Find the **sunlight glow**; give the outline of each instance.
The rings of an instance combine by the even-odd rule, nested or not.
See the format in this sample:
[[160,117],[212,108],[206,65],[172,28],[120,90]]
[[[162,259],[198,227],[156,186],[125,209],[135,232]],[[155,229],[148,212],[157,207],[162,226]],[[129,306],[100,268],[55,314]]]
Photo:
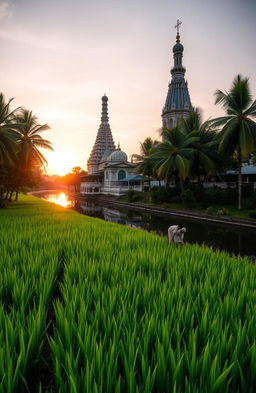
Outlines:
[[72,202],[69,200],[67,195],[63,192],[60,192],[62,193],[55,195],[51,195],[50,193],[49,197],[46,198],[47,201],[57,204],[64,207],[72,207]]
[[77,166],[77,159],[74,154],[68,151],[61,150],[57,150],[57,151],[52,152],[49,158],[47,158],[48,162],[48,165],[47,172],[52,174],[61,175],[61,176],[71,172],[72,168],[76,166]]

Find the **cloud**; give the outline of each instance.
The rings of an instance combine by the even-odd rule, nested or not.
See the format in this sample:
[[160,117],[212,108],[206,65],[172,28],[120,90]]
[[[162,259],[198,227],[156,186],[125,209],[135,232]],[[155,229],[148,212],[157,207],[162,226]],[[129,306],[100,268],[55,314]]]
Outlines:
[[10,15],[10,5],[8,1],[4,0],[0,0],[0,19],[2,19]]

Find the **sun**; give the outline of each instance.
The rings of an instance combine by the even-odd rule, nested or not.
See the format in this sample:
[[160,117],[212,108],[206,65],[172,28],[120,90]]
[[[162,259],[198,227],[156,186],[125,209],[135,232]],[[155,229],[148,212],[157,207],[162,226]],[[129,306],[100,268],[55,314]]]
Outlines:
[[74,154],[73,154],[69,151],[59,150],[55,150],[57,151],[52,152],[50,156],[47,160],[48,161],[48,165],[47,172],[58,175],[62,176],[68,173],[72,170],[72,168],[78,165],[77,163],[77,159]]

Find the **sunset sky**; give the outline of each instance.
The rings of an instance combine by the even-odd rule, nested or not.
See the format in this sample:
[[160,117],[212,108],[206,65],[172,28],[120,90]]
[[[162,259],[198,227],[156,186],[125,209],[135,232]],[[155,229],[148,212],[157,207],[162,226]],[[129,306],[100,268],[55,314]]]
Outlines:
[[54,153],[44,152],[49,162],[48,173],[67,173],[74,166],[78,165],[86,170],[86,163],[95,140],[100,121],[101,97],[105,92],[109,98],[110,123],[114,139],[128,155],[139,152],[139,142],[150,136],[155,139],[159,138],[157,131],[161,125],[161,111],[165,101],[170,77],[170,69],[173,65],[172,48],[175,42],[175,23],[178,18],[182,20],[180,31],[184,52],[183,63],[187,70],[186,75],[192,104],[203,109],[203,120],[223,114],[222,110],[214,105],[213,93],[217,89],[229,89],[233,79],[239,73],[249,77],[253,95],[256,96],[256,0],[107,0],[0,0],[0,90],[6,98],[15,97],[12,108],[22,105],[33,111],[43,123],[48,123],[52,129],[43,135],[53,143]]

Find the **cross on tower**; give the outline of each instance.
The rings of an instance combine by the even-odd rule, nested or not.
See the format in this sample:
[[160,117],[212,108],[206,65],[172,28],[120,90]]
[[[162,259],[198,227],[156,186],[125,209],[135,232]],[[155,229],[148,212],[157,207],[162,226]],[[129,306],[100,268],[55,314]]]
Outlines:
[[177,25],[176,23],[175,27],[177,30],[177,34],[179,34],[179,27],[182,23],[178,18],[177,20]]

